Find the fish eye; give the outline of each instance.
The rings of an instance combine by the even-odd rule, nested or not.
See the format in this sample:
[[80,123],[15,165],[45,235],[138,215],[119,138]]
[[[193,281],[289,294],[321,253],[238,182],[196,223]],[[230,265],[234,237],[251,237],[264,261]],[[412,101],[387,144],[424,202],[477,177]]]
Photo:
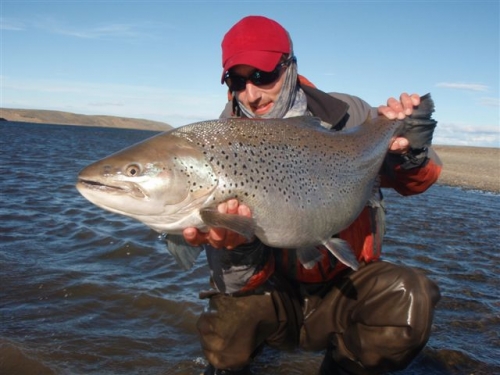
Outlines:
[[140,166],[136,164],[131,164],[127,166],[125,171],[126,175],[130,177],[134,177],[138,175],[140,172]]

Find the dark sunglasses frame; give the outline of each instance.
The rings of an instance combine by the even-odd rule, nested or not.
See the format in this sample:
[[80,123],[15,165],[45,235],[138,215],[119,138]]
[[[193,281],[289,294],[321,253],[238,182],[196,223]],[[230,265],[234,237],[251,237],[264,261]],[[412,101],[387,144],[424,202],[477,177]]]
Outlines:
[[255,70],[247,77],[242,76],[234,73],[229,70],[225,75],[224,80],[230,91],[240,91],[245,90],[247,82],[249,81],[256,86],[260,86],[270,84],[274,82],[279,78],[280,74],[282,68],[289,65],[296,60],[295,56],[291,56],[286,60],[278,64],[272,72],[267,72],[259,70]]

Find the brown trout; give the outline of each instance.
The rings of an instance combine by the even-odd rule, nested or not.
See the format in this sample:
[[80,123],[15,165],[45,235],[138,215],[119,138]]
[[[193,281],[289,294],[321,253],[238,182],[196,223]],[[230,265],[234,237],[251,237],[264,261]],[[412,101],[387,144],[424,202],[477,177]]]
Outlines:
[[[162,133],[92,164],[82,170],[78,177],[77,188],[82,195],[94,204],[107,210],[137,219],[156,231],[167,234],[168,247],[183,267],[190,267],[202,249],[189,248],[179,240],[182,230],[188,227],[196,227],[203,231],[210,227],[223,227],[241,234],[250,239],[256,237],[270,247],[296,249],[300,261],[310,267],[318,246],[324,246],[341,261],[354,269],[358,269],[358,262],[347,242],[333,237],[352,223],[372,197],[372,191],[392,138],[407,126],[435,126],[435,121],[430,118],[435,106],[427,94],[407,122],[389,119],[380,116],[348,130],[333,132],[322,127],[319,119],[312,117],[298,117],[283,119],[220,119],[195,123]],[[251,208],[252,218],[217,213],[217,204],[234,198]]]

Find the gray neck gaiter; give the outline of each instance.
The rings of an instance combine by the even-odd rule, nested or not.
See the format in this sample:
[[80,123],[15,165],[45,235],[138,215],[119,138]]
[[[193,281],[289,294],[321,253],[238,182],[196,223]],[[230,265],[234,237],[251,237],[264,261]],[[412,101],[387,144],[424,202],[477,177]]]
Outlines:
[[257,117],[260,118],[283,118],[303,115],[306,114],[307,108],[307,103],[305,94],[297,85],[297,65],[295,61],[292,61],[285,71],[285,78],[278,97],[271,111],[262,116],[257,116],[240,103],[239,104],[241,110],[246,117],[253,118]]

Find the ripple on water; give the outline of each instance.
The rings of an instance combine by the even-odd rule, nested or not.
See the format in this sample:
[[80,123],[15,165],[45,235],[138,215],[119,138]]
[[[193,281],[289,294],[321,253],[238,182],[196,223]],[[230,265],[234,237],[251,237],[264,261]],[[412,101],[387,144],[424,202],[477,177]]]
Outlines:
[[[9,168],[0,181],[0,190],[5,197],[0,208],[0,271],[1,275],[0,374],[9,374],[13,366],[21,366],[20,374],[30,374],[37,369],[42,373],[73,374],[126,374],[166,374],[199,375],[206,366],[196,332],[196,319],[207,303],[198,299],[198,292],[209,288],[209,271],[203,254],[190,271],[181,270],[157,234],[138,222],[97,208],[81,197],[74,187],[77,172],[85,165],[96,159],[152,135],[148,132],[35,125],[7,126],[0,124],[2,149],[0,168]],[[404,197],[385,189],[387,205],[387,234],[384,246],[384,256],[387,260],[420,268],[439,285],[443,296],[437,307],[431,338],[423,353],[400,375],[471,375],[500,374],[499,334],[500,330],[500,196],[436,186],[420,196]],[[321,363],[322,353],[284,352],[266,350],[255,360],[255,374],[300,375],[314,373]]]

